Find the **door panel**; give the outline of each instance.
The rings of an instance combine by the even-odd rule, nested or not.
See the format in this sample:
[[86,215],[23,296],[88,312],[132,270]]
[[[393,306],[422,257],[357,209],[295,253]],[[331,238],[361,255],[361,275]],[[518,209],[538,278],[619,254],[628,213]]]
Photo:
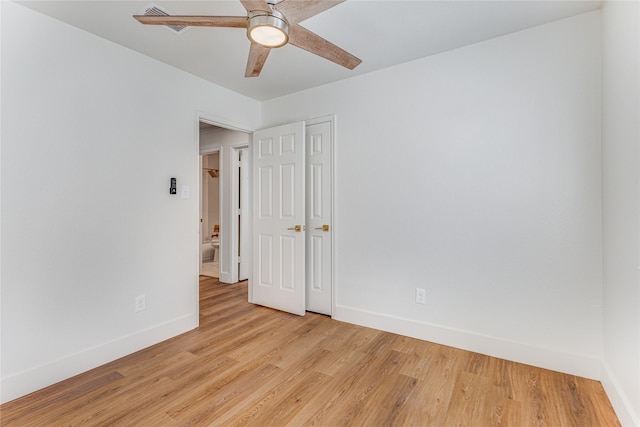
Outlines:
[[259,283],[261,286],[272,287],[273,285],[273,261],[272,257],[273,249],[273,236],[264,234],[259,236],[259,249],[260,253],[258,258],[260,262],[258,270]]
[[259,218],[264,219],[273,218],[273,202],[274,196],[273,191],[273,168],[269,166],[259,168],[259,183],[258,188],[260,189],[259,196]]
[[296,214],[296,208],[295,204],[297,201],[295,197],[295,189],[296,181],[295,183],[296,165],[290,164],[281,165],[280,171],[281,181],[281,206],[280,210],[282,219],[294,219]]
[[293,236],[280,236],[280,243],[281,252],[280,256],[281,260],[280,264],[281,268],[281,289],[289,291],[295,291],[296,285],[295,267],[293,263],[283,261],[288,260],[295,259],[296,253],[296,238]]
[[305,122],[300,122],[254,132],[252,149],[253,155],[253,207],[254,211],[253,252],[254,275],[250,284],[252,292],[252,302],[300,315],[305,315],[305,205]]
[[331,257],[333,229],[332,218],[332,145],[331,122],[322,122],[307,126],[306,130],[307,152],[307,230],[307,258],[306,279],[307,283],[306,304],[307,310],[329,315],[332,315],[332,261]]
[[322,258],[323,250],[323,236],[312,236],[311,248],[310,265],[311,272],[310,277],[310,287],[312,291],[321,292],[323,289],[323,256]]

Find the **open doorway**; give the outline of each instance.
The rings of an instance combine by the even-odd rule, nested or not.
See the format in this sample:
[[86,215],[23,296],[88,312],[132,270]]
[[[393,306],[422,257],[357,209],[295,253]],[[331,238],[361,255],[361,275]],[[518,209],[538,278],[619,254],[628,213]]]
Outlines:
[[[243,201],[248,200],[248,166],[245,161],[251,137],[249,132],[220,126],[205,121],[201,118],[199,122],[199,148],[201,168],[200,192],[201,224],[200,236],[201,274],[209,275],[207,271],[217,269],[217,276],[222,283],[234,283],[247,278],[247,263],[250,259],[250,250],[248,241],[250,209],[243,207]],[[217,196],[212,190],[211,185],[217,186],[218,209],[211,199]],[[217,219],[214,212],[218,213]],[[208,192],[205,196],[205,188]]]
[[219,183],[220,161],[219,151],[208,155],[203,155],[201,162],[202,166],[201,177],[201,263],[200,274],[209,277],[219,278],[220,242],[220,187]]

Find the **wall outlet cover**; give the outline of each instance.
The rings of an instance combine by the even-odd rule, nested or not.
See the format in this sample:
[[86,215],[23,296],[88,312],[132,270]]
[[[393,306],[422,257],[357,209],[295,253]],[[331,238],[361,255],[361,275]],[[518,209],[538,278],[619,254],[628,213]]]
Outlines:
[[146,296],[147,295],[143,294],[138,296],[135,299],[135,305],[134,312],[137,312],[142,311],[146,309]]

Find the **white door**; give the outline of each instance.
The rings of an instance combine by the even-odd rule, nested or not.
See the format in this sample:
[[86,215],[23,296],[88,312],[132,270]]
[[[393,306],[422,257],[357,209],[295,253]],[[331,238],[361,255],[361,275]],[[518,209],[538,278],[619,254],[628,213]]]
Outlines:
[[253,190],[253,259],[252,277],[250,282],[252,299],[251,302],[300,315],[305,315],[305,143],[305,122],[300,122],[254,132],[252,148]]
[[332,141],[331,122],[327,121],[306,126],[307,180],[307,197],[306,212],[307,216],[306,269],[306,306],[307,310],[328,315],[332,315],[332,234],[333,230],[332,219]]

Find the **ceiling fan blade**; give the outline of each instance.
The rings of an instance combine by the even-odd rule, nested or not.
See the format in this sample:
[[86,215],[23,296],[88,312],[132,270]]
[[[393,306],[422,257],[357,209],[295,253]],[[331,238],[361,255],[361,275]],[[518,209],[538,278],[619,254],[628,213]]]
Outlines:
[[247,11],[248,12],[257,10],[261,10],[269,12],[271,12],[271,8],[265,0],[239,0]]
[[302,21],[318,14],[345,1],[346,0],[284,0],[276,5],[276,9],[284,15],[290,25],[296,24]]
[[245,77],[255,77],[259,76],[262,69],[271,50],[272,49],[263,46],[257,43],[251,43],[247,64],[246,68]]
[[322,57],[351,70],[361,63],[362,61],[358,58],[310,31],[296,24],[290,27],[289,32],[289,43],[294,45],[307,51]]
[[134,18],[143,24],[152,25],[185,26],[225,27],[240,28],[247,28],[247,17],[225,16],[172,16],[134,15]]

